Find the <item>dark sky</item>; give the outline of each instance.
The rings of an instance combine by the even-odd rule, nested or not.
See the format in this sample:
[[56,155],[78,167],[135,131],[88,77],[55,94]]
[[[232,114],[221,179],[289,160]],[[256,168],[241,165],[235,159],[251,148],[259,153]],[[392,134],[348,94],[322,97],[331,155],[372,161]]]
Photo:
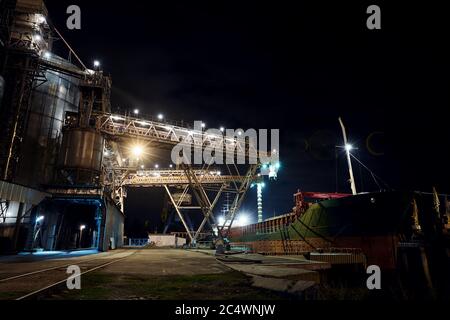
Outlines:
[[[348,129],[351,141],[357,148],[355,155],[394,189],[430,191],[433,185],[442,193],[450,193],[449,156],[450,147],[449,120],[450,57],[448,48],[449,28],[446,24],[445,10],[436,4],[418,5],[405,1],[385,2],[311,1],[204,1],[104,1],[46,0],[53,22],[89,66],[95,58],[101,60],[103,69],[113,76],[113,107],[127,108],[138,107],[144,112],[154,115],[162,111],[167,118],[187,121],[202,120],[212,127],[281,129],[281,170],[277,181],[270,183],[265,191],[264,205],[266,216],[288,212],[293,207],[292,194],[298,189],[309,191],[349,192],[344,158],[341,152],[335,158],[335,145],[342,145],[338,116],[342,116]],[[127,203],[129,217],[145,215],[154,221],[162,204],[162,192],[157,190],[138,190],[130,193]],[[66,9],[69,4],[78,4],[82,11],[82,30],[72,31],[65,27]],[[379,4],[382,11],[382,30],[371,31],[366,28],[366,9],[369,4]],[[360,191],[374,191],[378,188],[367,173],[355,164],[356,183]],[[256,212],[253,189],[244,206],[249,211]],[[372,152],[366,146],[367,137],[373,132]],[[151,200],[151,204],[142,201],[143,196]]]

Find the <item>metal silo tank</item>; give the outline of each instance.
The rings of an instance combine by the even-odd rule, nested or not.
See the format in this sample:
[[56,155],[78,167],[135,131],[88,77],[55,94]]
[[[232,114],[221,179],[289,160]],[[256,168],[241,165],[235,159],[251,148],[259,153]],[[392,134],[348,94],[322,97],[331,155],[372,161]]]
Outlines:
[[[46,82],[39,85],[36,83],[32,93],[30,111],[28,117],[24,142],[21,148],[19,162],[19,168],[17,173],[16,182],[26,185],[33,186],[38,186],[42,184],[48,184],[53,181],[56,168],[58,151],[60,147],[62,139],[62,129],[66,111],[78,112],[79,96],[79,79],[53,71],[45,71]],[[69,62],[53,54],[49,59],[53,62],[63,65],[71,66],[73,68],[77,68]]]
[[60,151],[58,168],[66,173],[65,175],[70,183],[77,184],[86,184],[90,185],[94,184],[98,184],[101,172],[101,168],[104,144],[104,139],[102,135],[94,129],[90,128],[72,128],[64,131],[62,146]]
[[1,107],[3,98],[4,90],[4,79],[0,74],[0,109]]

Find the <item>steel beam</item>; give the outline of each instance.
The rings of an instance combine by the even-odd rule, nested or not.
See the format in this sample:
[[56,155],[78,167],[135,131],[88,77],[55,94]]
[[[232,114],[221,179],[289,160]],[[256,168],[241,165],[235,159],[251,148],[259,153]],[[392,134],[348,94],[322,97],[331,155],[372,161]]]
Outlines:
[[191,241],[191,243],[193,242],[193,238],[191,232],[188,227],[181,213],[177,204],[173,198],[172,194],[171,194],[169,189],[167,185],[164,185],[164,187],[171,201],[174,206],[177,213],[179,217],[182,222],[183,226],[184,226]]

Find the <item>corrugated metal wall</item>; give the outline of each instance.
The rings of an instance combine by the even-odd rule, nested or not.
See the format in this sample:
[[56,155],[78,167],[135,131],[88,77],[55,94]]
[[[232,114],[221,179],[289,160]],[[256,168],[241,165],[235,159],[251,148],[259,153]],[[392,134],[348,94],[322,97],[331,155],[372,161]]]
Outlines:
[[44,193],[33,189],[3,181],[0,181],[0,198],[9,201],[14,201],[32,205],[36,205],[40,203],[44,198],[50,196],[50,194]]
[[110,200],[105,200],[106,206],[106,218],[105,222],[104,231],[103,242],[101,250],[106,251],[110,249],[115,249],[123,246],[124,228],[124,215]]

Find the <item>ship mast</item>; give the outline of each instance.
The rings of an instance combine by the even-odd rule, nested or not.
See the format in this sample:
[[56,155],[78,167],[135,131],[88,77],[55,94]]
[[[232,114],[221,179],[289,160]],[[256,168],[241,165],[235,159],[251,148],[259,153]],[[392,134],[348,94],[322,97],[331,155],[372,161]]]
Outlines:
[[344,145],[346,153],[348,165],[350,180],[351,188],[353,195],[357,194],[355,182],[353,172],[350,151],[352,147],[349,143],[348,145],[346,130],[342,120],[340,116],[339,118],[339,122],[341,126],[343,135],[344,143]]

